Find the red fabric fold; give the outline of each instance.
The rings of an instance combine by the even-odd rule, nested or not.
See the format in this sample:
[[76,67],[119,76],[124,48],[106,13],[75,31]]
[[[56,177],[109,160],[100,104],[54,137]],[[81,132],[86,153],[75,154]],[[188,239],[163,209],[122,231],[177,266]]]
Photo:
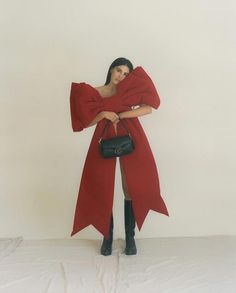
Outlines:
[[[99,152],[98,142],[107,119],[103,119],[96,126],[89,148],[85,162],[81,180],[75,212],[73,229],[71,235],[75,234],[86,227],[91,224],[101,233],[107,238],[109,229],[109,224],[112,211],[114,192],[115,174],[116,158],[104,159]],[[160,100],[157,91],[151,79],[142,67],[138,66],[124,79],[117,86],[117,93],[111,97],[107,98],[102,98],[97,90],[90,85],[85,83],[72,83],[70,96],[71,118],[73,131],[81,131],[86,128],[99,112],[104,111],[113,111],[117,113],[130,110],[132,106],[146,104],[151,106],[156,109],[160,106]],[[146,136],[138,118],[124,119],[135,143],[135,152],[121,158],[122,164],[126,178],[129,194],[133,201],[133,208],[137,225],[140,231],[147,214],[151,210],[167,215],[170,215],[160,193],[159,179],[157,169],[153,155]],[[125,134],[125,130],[118,122],[117,129],[117,135],[121,135]],[[106,136],[111,137],[116,135],[112,125],[108,130]]]

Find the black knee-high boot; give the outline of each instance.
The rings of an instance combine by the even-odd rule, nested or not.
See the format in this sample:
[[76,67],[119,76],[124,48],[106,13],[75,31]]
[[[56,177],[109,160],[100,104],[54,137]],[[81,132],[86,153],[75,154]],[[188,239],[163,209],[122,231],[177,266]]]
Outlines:
[[110,255],[111,255],[112,251],[113,234],[113,215],[112,213],[111,218],[109,232],[109,238],[107,239],[103,238],[103,240],[101,248],[101,254],[105,256]]
[[126,238],[125,236],[126,241],[126,245],[125,252],[126,255],[133,255],[137,253],[137,250],[134,238],[135,234],[135,220],[132,205],[132,200],[126,200],[125,198],[124,202],[125,202],[124,206],[125,206],[124,212],[125,216],[125,230]]

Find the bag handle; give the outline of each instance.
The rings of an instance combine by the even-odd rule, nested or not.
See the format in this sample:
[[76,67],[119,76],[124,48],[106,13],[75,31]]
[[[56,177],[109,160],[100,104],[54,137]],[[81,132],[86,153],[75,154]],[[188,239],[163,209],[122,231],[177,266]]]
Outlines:
[[[99,144],[103,138],[104,134],[108,133],[107,132],[108,126],[110,126],[111,122],[109,119],[104,127],[102,134],[99,140]],[[126,125],[123,120],[120,120],[121,125],[123,126],[129,136],[131,137],[130,133],[127,126]]]

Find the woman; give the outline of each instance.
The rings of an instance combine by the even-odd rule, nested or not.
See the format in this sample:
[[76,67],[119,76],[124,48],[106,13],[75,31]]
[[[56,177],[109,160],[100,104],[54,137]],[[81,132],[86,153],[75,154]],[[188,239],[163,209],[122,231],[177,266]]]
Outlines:
[[132,64],[127,58],[117,58],[110,66],[104,86],[94,87],[85,83],[72,83],[70,99],[72,124],[73,131],[80,131],[87,127],[97,124],[87,155],[82,176],[75,214],[72,236],[90,224],[100,231],[104,236],[101,248],[101,255],[110,255],[112,251],[113,231],[113,217],[112,213],[116,158],[104,159],[99,152],[98,143],[106,123],[110,121],[112,125],[107,134],[107,138],[124,135],[126,130],[122,126],[120,120],[124,120],[132,136],[135,146],[134,153],[119,158],[122,181],[122,186],[124,194],[125,236],[126,244],[125,255],[133,255],[137,253],[134,237],[135,233],[135,221],[140,230],[147,214],[150,209],[168,215],[167,209],[160,193],[158,174],[154,159],[147,139],[137,117],[152,113],[152,108],[158,108],[160,103],[159,97],[152,81],[140,65],[134,69]]

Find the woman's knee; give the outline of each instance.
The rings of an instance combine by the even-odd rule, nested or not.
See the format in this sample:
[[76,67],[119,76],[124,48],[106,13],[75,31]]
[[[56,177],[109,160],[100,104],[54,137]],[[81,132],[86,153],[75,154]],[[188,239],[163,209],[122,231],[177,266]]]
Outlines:
[[122,187],[125,199],[131,199],[128,192],[127,188]]

